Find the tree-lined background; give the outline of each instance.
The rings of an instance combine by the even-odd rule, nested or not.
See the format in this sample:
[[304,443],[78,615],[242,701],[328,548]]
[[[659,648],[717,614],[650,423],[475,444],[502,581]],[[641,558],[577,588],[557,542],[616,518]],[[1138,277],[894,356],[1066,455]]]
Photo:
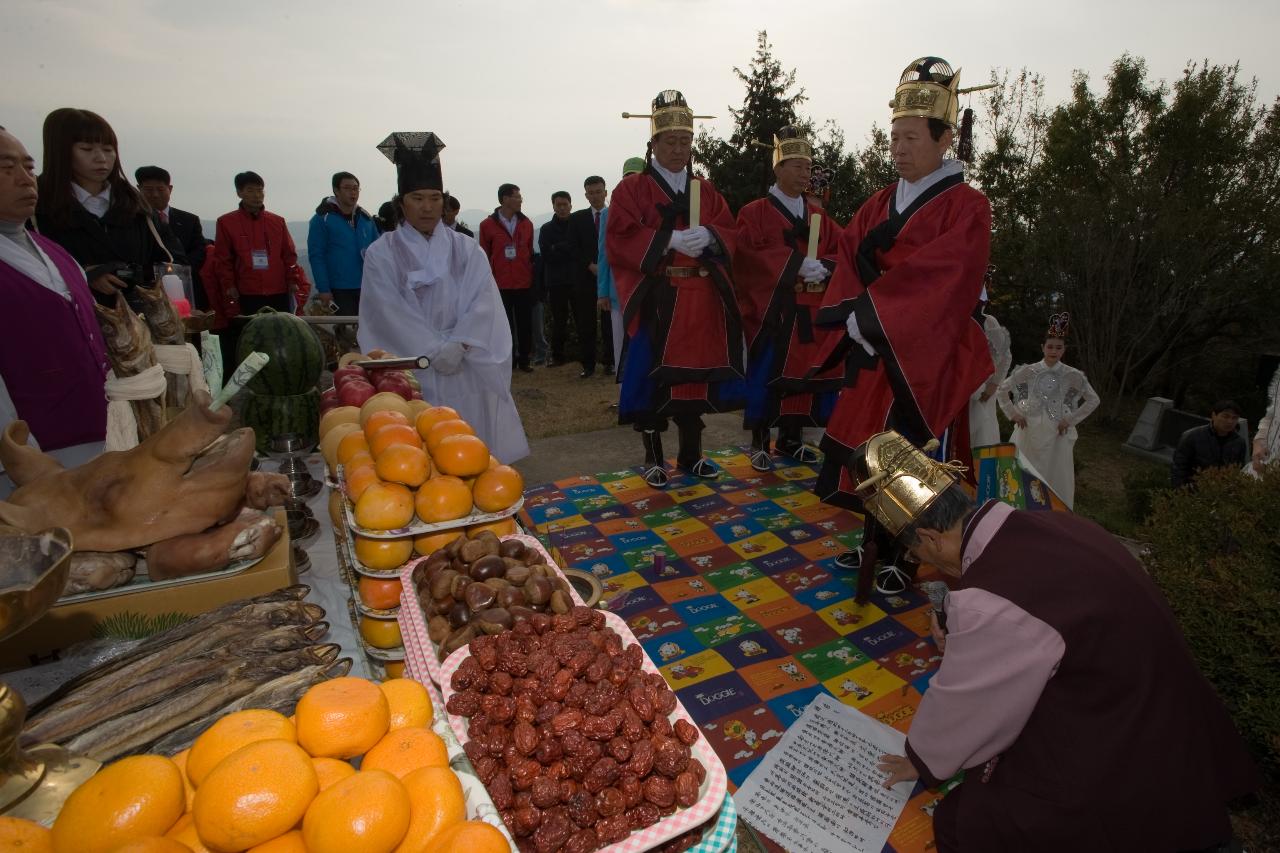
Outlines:
[[[1259,103],[1255,83],[1235,64],[1192,61],[1173,82],[1152,80],[1142,58],[1124,54],[1100,83],[1077,72],[1069,98],[1061,104],[1045,103],[1043,79],[1032,70],[995,70],[990,77],[996,88],[969,97],[976,115],[975,158],[967,170],[968,179],[986,193],[993,207],[992,263],[996,266],[991,310],[1013,333],[1015,362],[1036,361],[1048,316],[1066,308],[1074,317],[1067,360],[1084,370],[1103,399],[1102,415],[1115,418],[1133,409],[1132,401],[1154,395],[1171,397],[1179,407],[1204,412],[1215,399],[1234,397],[1254,423],[1264,410],[1264,391],[1280,356],[1280,241],[1280,114],[1275,103]],[[808,115],[797,70],[786,70],[761,32],[749,66],[734,69],[746,91],[728,140],[702,132],[695,141],[699,167],[735,209],[763,194],[772,182],[771,155],[764,147],[779,127],[794,123],[812,134],[818,162],[835,171],[828,211],[844,225],[868,196],[897,178],[888,150],[887,119],[852,141],[836,123]],[[893,69],[885,74],[887,94],[897,75]]]

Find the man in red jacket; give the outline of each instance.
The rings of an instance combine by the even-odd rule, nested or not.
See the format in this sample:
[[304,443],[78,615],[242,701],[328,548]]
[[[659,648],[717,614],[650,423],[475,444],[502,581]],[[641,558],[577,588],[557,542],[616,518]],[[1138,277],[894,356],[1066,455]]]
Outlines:
[[478,237],[479,244],[488,257],[512,331],[516,368],[524,372],[532,372],[530,361],[532,338],[532,321],[533,243],[534,229],[531,221],[521,213],[522,199],[519,187],[505,182],[498,190],[499,205],[490,216],[481,222]]
[[[292,310],[291,299],[296,298],[300,305],[305,299],[307,286],[297,262],[296,249],[283,218],[265,210],[265,182],[256,172],[248,171],[237,174],[233,180],[240,203],[238,208],[217,218],[214,254],[214,269],[225,313],[230,317],[249,316],[267,306],[286,313]],[[232,322],[224,353],[234,353],[241,323]],[[228,373],[235,365],[227,366]]]

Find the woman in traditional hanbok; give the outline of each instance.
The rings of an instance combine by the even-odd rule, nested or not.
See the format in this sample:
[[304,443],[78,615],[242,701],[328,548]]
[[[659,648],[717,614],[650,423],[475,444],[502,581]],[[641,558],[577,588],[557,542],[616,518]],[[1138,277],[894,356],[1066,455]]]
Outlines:
[[1044,359],[1037,363],[1021,365],[1000,383],[997,393],[998,404],[1014,426],[1011,441],[1018,448],[1020,459],[1045,481],[1069,508],[1074,504],[1074,470],[1073,449],[1078,436],[1076,427],[1098,406],[1099,399],[1082,371],[1062,363],[1070,315],[1063,312],[1052,316],[1042,349]]

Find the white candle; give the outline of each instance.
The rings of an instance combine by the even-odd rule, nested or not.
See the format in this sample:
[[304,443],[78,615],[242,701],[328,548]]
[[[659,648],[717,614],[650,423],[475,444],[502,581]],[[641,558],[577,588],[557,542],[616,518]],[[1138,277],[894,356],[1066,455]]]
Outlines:
[[807,258],[811,260],[817,259],[821,220],[821,215],[818,213],[813,213],[810,218],[809,229],[809,234],[807,246]]
[[690,229],[699,227],[700,223],[700,183],[690,175],[689,196],[689,218],[688,220]]

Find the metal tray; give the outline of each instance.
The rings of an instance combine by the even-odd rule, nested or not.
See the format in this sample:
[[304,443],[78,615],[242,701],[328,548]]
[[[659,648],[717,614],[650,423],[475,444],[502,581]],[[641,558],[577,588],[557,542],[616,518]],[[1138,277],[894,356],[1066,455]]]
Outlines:
[[415,520],[406,527],[387,530],[374,530],[358,526],[354,519],[352,503],[347,496],[342,465],[337,467],[337,475],[339,488],[343,495],[343,516],[349,530],[356,534],[375,539],[394,539],[421,536],[481,524],[498,521],[515,516],[525,504],[523,495],[514,505],[496,513],[484,513],[473,510],[468,516],[450,521],[435,523],[428,523]]

